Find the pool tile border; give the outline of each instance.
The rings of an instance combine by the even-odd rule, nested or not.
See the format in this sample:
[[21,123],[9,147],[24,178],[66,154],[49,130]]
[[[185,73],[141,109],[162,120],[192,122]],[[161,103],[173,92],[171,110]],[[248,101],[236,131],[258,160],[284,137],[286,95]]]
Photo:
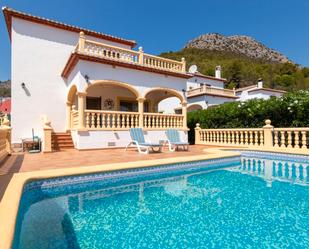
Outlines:
[[233,163],[240,162],[240,156],[233,156],[233,157],[203,160],[188,162],[181,163],[169,164],[162,166],[158,165],[158,166],[139,168],[126,170],[122,170],[107,172],[76,176],[60,177],[43,180],[33,181],[28,183],[24,186],[23,193],[30,190],[37,188],[45,188],[57,186],[62,186],[68,184],[75,184],[82,183],[90,181],[95,181],[106,180],[114,178],[123,178],[138,175],[138,176],[150,174],[167,172],[172,170],[174,172],[186,170],[189,171],[201,168],[214,169],[228,167],[227,163]]

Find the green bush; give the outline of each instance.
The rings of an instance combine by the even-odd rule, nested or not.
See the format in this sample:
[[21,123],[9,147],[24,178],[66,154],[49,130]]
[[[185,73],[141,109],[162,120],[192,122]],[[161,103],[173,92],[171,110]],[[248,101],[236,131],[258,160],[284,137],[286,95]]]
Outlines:
[[253,128],[258,127],[260,128],[265,125],[265,120],[270,119],[275,127],[309,127],[309,91],[301,90],[293,93],[288,93],[280,98],[273,97],[267,100],[258,99],[254,99],[244,102],[236,102],[226,103],[210,109],[190,112],[188,114],[188,127],[190,128],[189,137],[190,144],[194,142],[194,130],[196,123],[200,123],[201,128]]

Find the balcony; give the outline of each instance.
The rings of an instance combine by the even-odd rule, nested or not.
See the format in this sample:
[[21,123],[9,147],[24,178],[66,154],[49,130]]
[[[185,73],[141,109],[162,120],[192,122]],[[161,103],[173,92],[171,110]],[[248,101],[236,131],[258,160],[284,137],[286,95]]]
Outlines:
[[91,60],[91,57],[93,61],[133,68],[146,71],[157,72],[185,78],[188,78],[192,76],[186,74],[186,63],[184,58],[180,61],[172,60],[148,54],[143,51],[141,46],[138,51],[133,50],[115,46],[86,39],[86,38],[83,32],[81,32],[78,43],[75,49],[65,67],[61,75],[66,78],[71,71],[75,63],[78,56],[82,56],[82,59]]
[[237,98],[239,97],[235,96],[235,92],[233,90],[216,88],[204,85],[202,87],[193,89],[187,91],[187,97],[193,97],[201,95],[210,95],[222,97],[233,98]]

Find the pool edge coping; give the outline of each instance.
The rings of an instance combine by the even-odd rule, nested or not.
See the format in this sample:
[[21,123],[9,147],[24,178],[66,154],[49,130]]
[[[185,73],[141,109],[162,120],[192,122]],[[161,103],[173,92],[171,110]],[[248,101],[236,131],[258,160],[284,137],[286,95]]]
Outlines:
[[0,221],[1,219],[0,230],[1,239],[0,242],[0,248],[4,249],[8,249],[12,248],[16,222],[20,201],[23,191],[24,186],[31,181],[51,178],[58,177],[71,176],[83,174],[89,174],[100,173],[124,169],[130,169],[164,165],[165,164],[169,164],[194,161],[203,160],[208,160],[232,157],[242,155],[239,152],[227,151],[220,149],[209,149],[211,148],[202,150],[204,154],[192,156],[180,157],[175,157],[160,159],[146,160],[127,162],[119,163],[103,164],[92,166],[83,166],[68,168],[23,172],[13,174],[12,178],[8,185],[6,190],[0,203]]

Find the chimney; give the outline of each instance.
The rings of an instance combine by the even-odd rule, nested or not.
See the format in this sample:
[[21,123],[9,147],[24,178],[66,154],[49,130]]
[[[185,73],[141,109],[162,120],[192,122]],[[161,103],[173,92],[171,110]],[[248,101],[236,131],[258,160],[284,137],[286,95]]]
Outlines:
[[219,65],[220,66],[216,66],[215,71],[215,77],[221,79],[221,66]]
[[263,79],[261,78],[258,79],[257,87],[259,88],[263,88]]

